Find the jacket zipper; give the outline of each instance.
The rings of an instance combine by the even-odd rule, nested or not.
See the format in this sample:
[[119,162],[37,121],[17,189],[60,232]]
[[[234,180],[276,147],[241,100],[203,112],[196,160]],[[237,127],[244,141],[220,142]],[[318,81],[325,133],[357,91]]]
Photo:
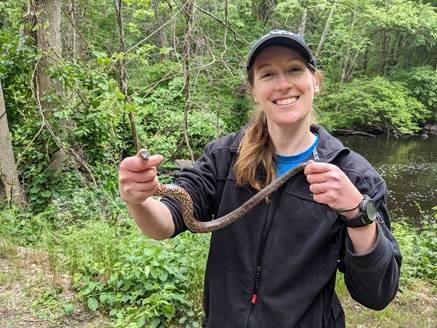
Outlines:
[[247,327],[251,327],[250,326],[251,319],[253,315],[254,309],[258,299],[258,290],[259,290],[262,273],[262,263],[264,255],[265,249],[276,215],[277,211],[276,209],[281,206],[282,200],[282,190],[284,186],[283,186],[277,191],[280,192],[280,196],[276,203],[277,205],[272,215],[268,215],[272,207],[273,198],[267,212],[268,218],[264,222],[261,234],[260,241],[257,252],[257,256],[255,272],[255,278],[250,301],[251,305],[247,323]]

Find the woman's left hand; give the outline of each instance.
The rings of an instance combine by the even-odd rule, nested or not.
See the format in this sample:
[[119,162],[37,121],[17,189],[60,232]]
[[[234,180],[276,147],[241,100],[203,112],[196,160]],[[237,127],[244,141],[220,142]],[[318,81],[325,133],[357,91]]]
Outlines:
[[[354,185],[346,175],[340,168],[333,164],[310,161],[304,170],[305,175],[309,184],[310,184],[309,189],[313,194],[313,198],[316,202],[327,205],[332,209],[336,211],[341,211],[349,209],[355,209],[363,197],[359,190]],[[353,217],[358,212],[357,209],[342,214]]]

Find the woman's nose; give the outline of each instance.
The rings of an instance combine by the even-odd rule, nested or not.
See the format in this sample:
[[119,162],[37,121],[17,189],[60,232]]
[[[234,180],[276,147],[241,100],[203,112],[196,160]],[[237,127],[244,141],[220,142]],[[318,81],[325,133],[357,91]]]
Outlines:
[[277,90],[282,91],[290,89],[292,86],[290,80],[286,74],[282,73],[278,75],[278,76],[276,88]]

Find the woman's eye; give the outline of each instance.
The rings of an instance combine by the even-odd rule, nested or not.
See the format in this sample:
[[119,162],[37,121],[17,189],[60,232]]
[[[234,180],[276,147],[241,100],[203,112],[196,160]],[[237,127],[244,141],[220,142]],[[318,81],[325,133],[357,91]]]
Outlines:
[[267,78],[272,76],[273,74],[269,72],[267,72],[262,74],[261,73],[261,78]]
[[303,69],[300,67],[293,67],[289,69],[288,72],[291,73],[297,73],[302,71]]

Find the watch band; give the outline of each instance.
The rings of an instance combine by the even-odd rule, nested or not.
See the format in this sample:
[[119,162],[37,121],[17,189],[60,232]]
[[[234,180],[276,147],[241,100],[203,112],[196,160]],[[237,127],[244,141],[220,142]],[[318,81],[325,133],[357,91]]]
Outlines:
[[374,221],[370,221],[366,220],[367,216],[365,212],[360,212],[358,215],[351,219],[347,219],[343,217],[343,220],[346,225],[347,226],[352,228],[365,226],[373,222]]
[[374,222],[377,216],[377,213],[375,205],[372,199],[369,196],[365,195],[364,196],[358,207],[359,207],[359,213],[355,217],[351,219],[347,219],[343,216],[341,216],[344,222],[347,226],[352,228],[365,226]]

